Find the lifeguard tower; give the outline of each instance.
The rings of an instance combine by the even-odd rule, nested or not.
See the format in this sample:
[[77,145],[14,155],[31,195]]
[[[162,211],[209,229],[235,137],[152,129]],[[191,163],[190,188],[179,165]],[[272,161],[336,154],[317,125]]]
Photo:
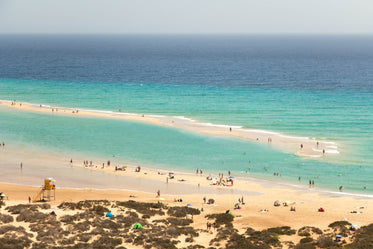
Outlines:
[[43,201],[50,201],[52,197],[55,201],[55,180],[52,178],[45,178],[44,181],[44,186],[41,187],[37,193],[33,196],[32,201],[32,202]]

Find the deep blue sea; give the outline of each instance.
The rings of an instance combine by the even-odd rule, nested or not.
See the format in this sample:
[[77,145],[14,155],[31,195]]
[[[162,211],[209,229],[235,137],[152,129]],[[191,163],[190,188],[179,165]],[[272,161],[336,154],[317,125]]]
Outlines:
[[[305,179],[301,184],[308,184],[308,179],[314,179],[317,185],[326,189],[335,190],[342,184],[346,192],[373,193],[373,40],[373,36],[311,36],[177,35],[125,35],[121,36],[77,35],[0,35],[0,99],[47,104],[64,107],[73,107],[115,111],[122,108],[125,112],[188,117],[202,122],[265,130],[335,142],[340,153],[316,160],[301,157],[281,151],[271,146],[234,138],[229,139],[216,136],[204,135],[177,129],[127,121],[92,118],[80,118],[0,109],[0,140],[83,158],[87,156],[106,158],[116,155],[117,160],[151,167],[193,172],[197,168],[203,168],[207,172],[216,173],[229,170],[238,175],[254,177],[299,184],[298,177]],[[280,172],[281,178],[273,176],[273,172]]]

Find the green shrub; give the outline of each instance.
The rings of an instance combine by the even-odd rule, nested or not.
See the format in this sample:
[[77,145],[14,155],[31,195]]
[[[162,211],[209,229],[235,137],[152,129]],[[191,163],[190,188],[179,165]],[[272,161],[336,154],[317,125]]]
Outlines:
[[335,243],[330,237],[324,236],[320,236],[317,241],[317,246],[319,246],[321,248],[330,248],[331,246],[335,246],[339,245]]
[[12,237],[8,236],[2,236],[4,237],[0,238],[0,248],[5,249],[19,249],[28,248],[31,244],[32,241],[27,237],[23,236]]
[[316,247],[314,245],[310,244],[297,244],[295,247],[295,249],[316,249]]
[[118,245],[122,244],[122,239],[120,238],[116,238],[108,236],[102,236],[97,240],[92,243],[92,247],[94,248],[101,249],[109,249],[114,248]]
[[222,213],[220,214],[214,214],[206,215],[205,217],[209,219],[215,219],[216,227],[220,227],[221,225],[225,225],[231,227],[232,227],[232,221],[234,220],[234,216],[232,214],[228,213]]
[[193,223],[193,220],[189,219],[181,219],[170,217],[168,219],[167,217],[167,222],[173,226],[187,226],[192,223]]
[[352,243],[345,246],[346,249],[360,249],[373,248],[373,224],[370,224],[370,225],[362,227],[355,232],[354,239]]
[[[34,211],[27,209],[23,209],[17,217],[16,220],[17,222],[21,222],[22,221],[31,223],[42,222],[47,219],[52,217],[51,215],[47,214],[38,211]],[[54,219],[56,218],[53,215]]]
[[153,216],[157,214],[159,215],[163,215],[165,214],[161,209],[165,208],[165,205],[161,203],[143,203],[130,200],[131,201],[121,202],[116,202],[116,205],[119,206],[125,207],[131,209],[133,209],[140,213],[144,215],[145,214],[151,216]]
[[3,223],[9,223],[14,221],[14,219],[11,215],[1,214],[0,215],[0,222]]
[[200,214],[200,210],[198,209],[192,208],[185,206],[183,207],[169,207],[167,213],[169,216],[180,217],[185,217],[187,214],[198,215]]
[[308,243],[313,242],[313,239],[310,237],[305,237],[307,238],[302,238],[300,241],[300,243]]
[[279,235],[291,235],[296,234],[296,230],[292,229],[288,226],[281,226],[283,227],[278,227],[266,229],[271,233],[275,233]]
[[311,234],[323,234],[322,230],[318,228],[314,227],[307,226],[300,228],[298,231],[298,235],[301,236],[311,236]]
[[349,226],[352,224],[347,221],[337,221],[335,222],[334,222],[328,225],[328,227],[334,228],[337,227],[342,227]]

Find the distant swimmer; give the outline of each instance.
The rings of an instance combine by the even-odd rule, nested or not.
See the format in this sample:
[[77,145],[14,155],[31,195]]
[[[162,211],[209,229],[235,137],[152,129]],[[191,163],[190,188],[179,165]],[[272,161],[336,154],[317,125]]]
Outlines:
[[342,192],[343,186],[340,186],[339,189],[340,192]]

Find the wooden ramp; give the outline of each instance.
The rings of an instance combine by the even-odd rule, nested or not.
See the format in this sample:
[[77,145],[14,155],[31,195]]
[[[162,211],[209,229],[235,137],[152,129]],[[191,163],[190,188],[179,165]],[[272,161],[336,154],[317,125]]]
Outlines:
[[42,194],[43,194],[43,190],[44,190],[42,186],[32,198],[32,202],[34,203],[40,200],[41,200]]

